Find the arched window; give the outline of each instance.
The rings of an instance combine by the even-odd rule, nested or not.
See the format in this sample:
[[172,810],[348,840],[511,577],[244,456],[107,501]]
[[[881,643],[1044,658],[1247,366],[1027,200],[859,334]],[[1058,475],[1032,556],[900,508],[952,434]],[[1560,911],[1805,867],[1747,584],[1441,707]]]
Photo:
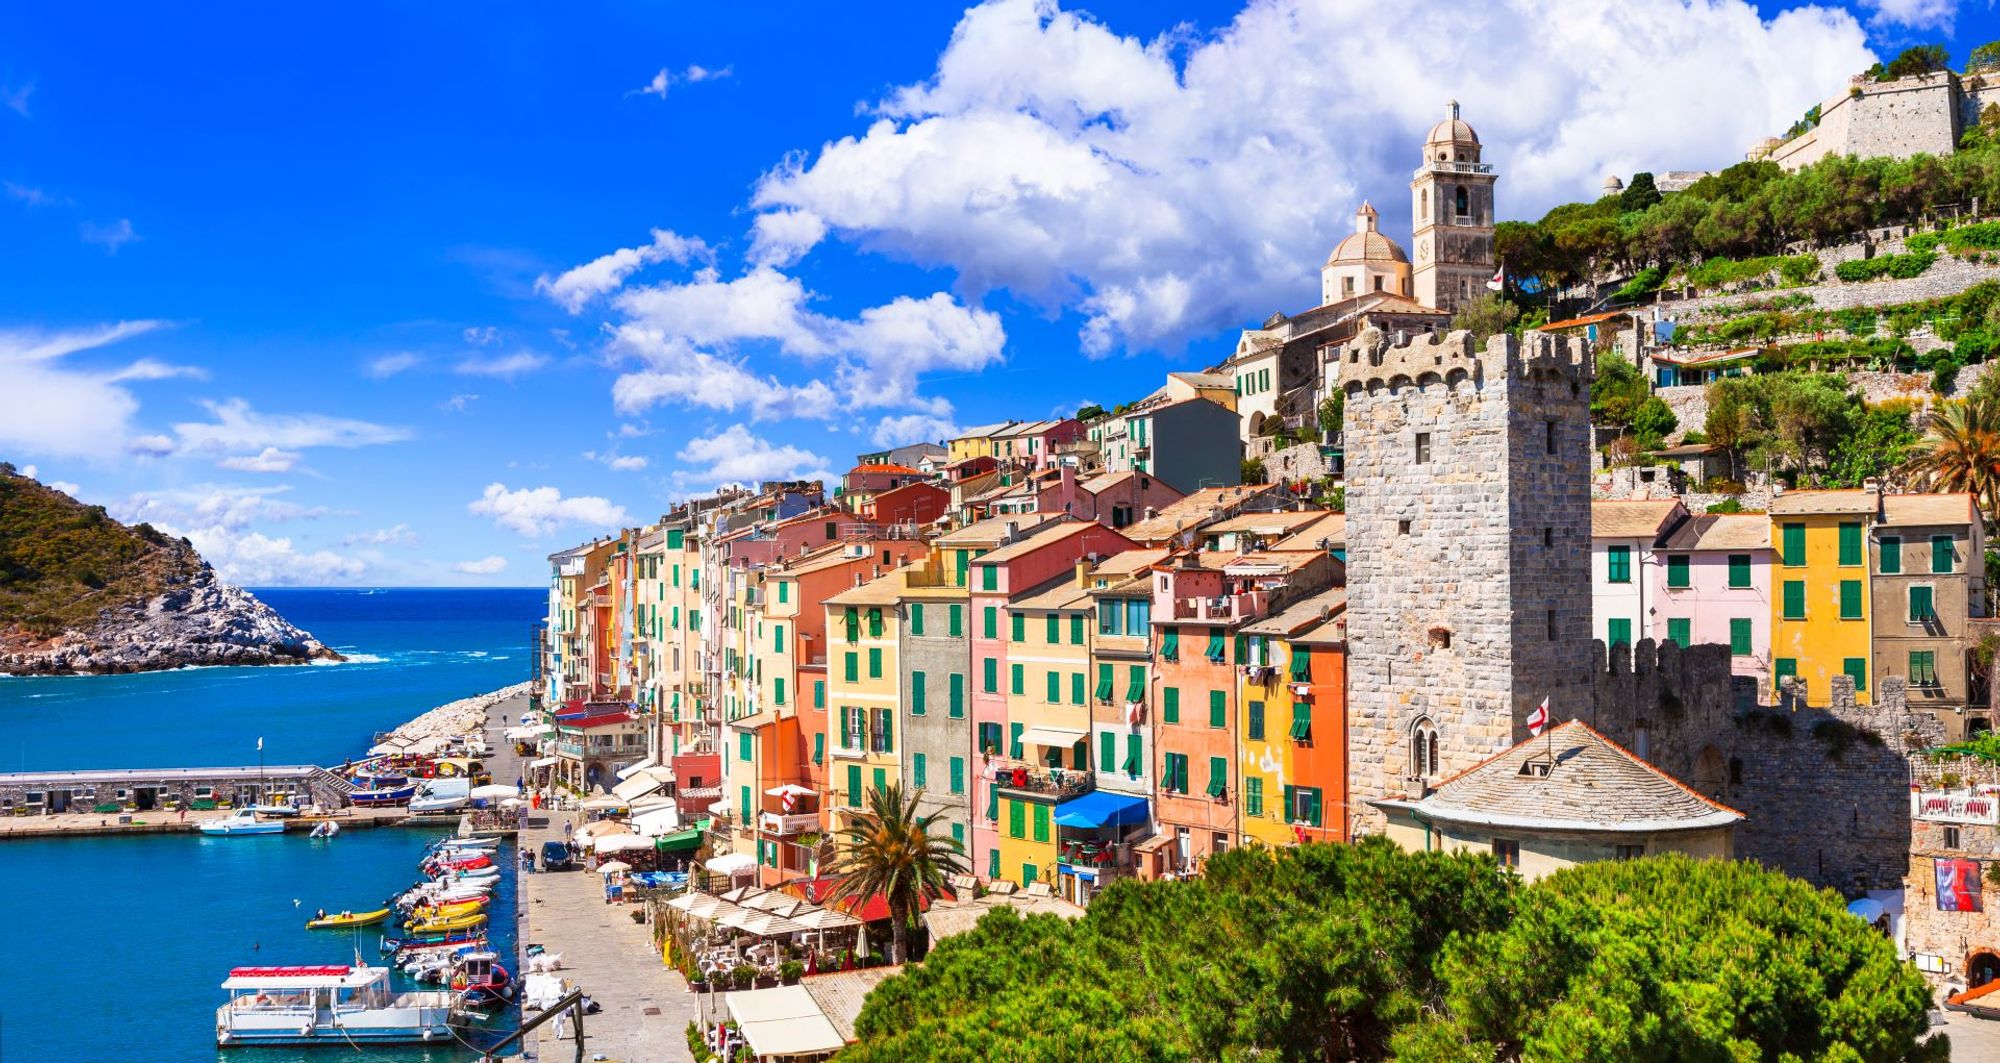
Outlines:
[[1470,215],[1469,204],[1469,195],[1465,186],[1459,184],[1455,189],[1455,212],[1457,216],[1464,217]]
[[1429,215],[1428,192],[1427,188],[1420,191],[1420,201],[1419,216],[1427,219]]
[[1411,728],[1410,775],[1423,778],[1435,778],[1439,773],[1439,747],[1436,727],[1428,717],[1420,717]]
[[1635,723],[1633,735],[1633,751],[1640,759],[1650,759],[1650,726],[1648,722],[1641,720]]

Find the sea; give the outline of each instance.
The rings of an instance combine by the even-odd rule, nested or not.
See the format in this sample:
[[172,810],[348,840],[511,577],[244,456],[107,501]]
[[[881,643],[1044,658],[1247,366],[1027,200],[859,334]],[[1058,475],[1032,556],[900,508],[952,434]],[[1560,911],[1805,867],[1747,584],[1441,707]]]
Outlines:
[[[383,828],[349,830],[322,842],[299,834],[222,838],[187,834],[0,841],[0,908],[7,926],[0,978],[0,1062],[54,1060],[425,1063],[476,1059],[470,1048],[217,1049],[212,1022],[228,969],[237,965],[352,962],[356,953],[379,964],[379,926],[360,933],[302,929],[315,908],[368,910],[415,881],[418,857],[442,832]],[[444,703],[528,679],[532,627],[544,611],[545,591],[533,589],[282,589],[255,591],[271,607],[349,658],[343,663],[245,668],[195,668],[123,676],[0,678],[0,770],[246,765],[265,764],[336,764],[362,753],[378,735]],[[511,920],[495,920],[494,944],[506,957],[515,953]],[[508,870],[493,907],[511,911],[514,881]]]

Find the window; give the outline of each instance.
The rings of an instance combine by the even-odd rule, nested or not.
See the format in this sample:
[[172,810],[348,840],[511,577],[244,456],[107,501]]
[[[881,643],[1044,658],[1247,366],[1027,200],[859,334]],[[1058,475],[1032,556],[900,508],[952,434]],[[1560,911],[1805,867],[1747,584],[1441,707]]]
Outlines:
[[1520,856],[1519,842],[1514,840],[1494,839],[1492,843],[1492,852],[1500,866],[1507,868],[1519,868]]
[[1615,545],[1607,548],[1607,581],[1611,583],[1631,583],[1631,546]]
[[1016,663],[1009,666],[1009,692],[1015,695],[1025,695],[1025,668],[1023,664]]
[[1945,826],[1942,830],[1942,848],[1954,850],[1961,848],[1961,829],[1956,826]]
[[1935,618],[1933,598],[1935,590],[1930,586],[1911,586],[1908,591],[1909,611],[1909,622],[1914,623],[1927,623]]
[[1932,536],[1931,545],[1932,549],[1930,571],[1934,574],[1949,574],[1955,571],[1955,559],[1953,539],[1950,535]]
[[1557,613],[1555,609],[1547,609],[1545,620],[1547,640],[1553,641],[1558,638],[1558,630]]
[[872,647],[867,650],[868,662],[868,677],[873,678],[881,678],[883,674],[883,660],[882,649],[878,647]]
[[1286,818],[1289,823],[1319,827],[1323,821],[1322,792],[1320,788],[1288,786],[1284,788],[1285,811]]
[[1545,421],[1545,453],[1551,455],[1557,453],[1557,422],[1553,420]]
[[1842,580],[1839,585],[1840,607],[1840,618],[1857,620],[1862,618],[1862,580]]
[[1466,187],[1462,185],[1455,186],[1454,201],[1455,213],[1460,219],[1469,216],[1470,212],[1469,194]]
[[1085,676],[1082,671],[1070,672],[1070,704],[1078,706],[1085,705]]
[[1751,567],[1752,563],[1751,554],[1732,554],[1727,556],[1728,574],[1728,587],[1740,589],[1752,587]]
[[1012,723],[1009,727],[1009,756],[1016,760],[1022,760],[1024,756],[1022,737],[1025,725],[1021,723]]
[[846,779],[846,806],[851,807],[859,807],[861,803],[861,769],[859,765],[851,764],[847,766]]
[[996,849],[989,849],[988,880],[996,880],[1001,877],[1000,862],[1001,853]]
[[914,787],[918,789],[926,789],[927,777],[927,759],[926,754],[919,752],[913,754],[912,760],[913,782]]
[[951,604],[948,609],[948,636],[958,638],[963,636],[963,607],[958,604]]
[[1783,618],[1789,620],[1804,620],[1806,615],[1805,598],[1805,583],[1801,580],[1788,580],[1783,582],[1782,595]]
[[1611,647],[1624,646],[1630,647],[1632,641],[1631,633],[1632,627],[1632,621],[1627,618],[1612,618],[1607,620],[1607,645]]
[[1159,652],[1160,659],[1169,662],[1177,662],[1179,658],[1179,628],[1165,627],[1162,634]]
[[826,707],[825,698],[825,680],[815,680],[813,686],[813,708],[822,709]]
[[859,656],[855,653],[849,652],[844,654],[844,660],[843,664],[845,680],[850,683],[857,682],[859,677]]
[[870,638],[882,638],[884,631],[883,614],[881,608],[870,608],[868,612],[868,632]]
[[1045,675],[1045,683],[1046,703],[1051,704],[1061,704],[1061,673],[1054,671],[1048,671]]
[[988,722],[978,724],[979,734],[979,751],[986,754],[996,754],[1000,752],[1001,734],[1001,724]]
[[1100,701],[1109,702],[1113,700],[1114,692],[1114,665],[1107,663],[1099,663],[1098,668],[1097,682],[1094,693],[1095,698]]
[[962,795],[965,791],[965,759],[957,756],[952,756],[949,763],[950,772],[949,785],[949,793],[956,795]]
[[739,733],[739,759],[746,764],[754,759],[754,734],[746,731]]
[[1775,658],[1774,663],[1774,687],[1782,693],[1785,679],[1796,678],[1797,670],[1797,663],[1795,658]]
[[1265,711],[1265,702],[1258,700],[1249,700],[1247,709],[1248,719],[1247,739],[1260,742],[1264,739]]
[[1060,615],[1051,612],[1045,619],[1045,642],[1050,645],[1057,645],[1060,641]]
[[1109,730],[1100,731],[1100,747],[1098,760],[1096,766],[1097,770],[1107,772],[1111,771],[1116,759],[1116,734]]
[[859,616],[858,609],[854,607],[849,607],[844,610],[844,622],[846,641],[852,643],[859,641]]
[[912,603],[909,608],[910,634],[914,636],[921,636],[925,635],[924,626],[924,616],[922,603]]
[[814,734],[812,762],[821,765],[825,764],[825,742],[826,736],[824,732],[818,732]]
[[1188,759],[1186,754],[1166,753],[1164,760],[1164,776],[1161,782],[1162,789],[1169,792],[1186,794],[1188,786]]
[[1021,885],[1025,887],[1034,885],[1038,879],[1038,869],[1036,865],[1024,862],[1022,872]]
[[998,615],[996,607],[988,606],[982,610],[982,637],[989,639],[998,639]]
[[1256,776],[1246,776],[1244,783],[1244,806],[1247,815],[1255,817],[1263,815],[1263,778]]
[[1100,603],[1099,620],[1099,634],[1106,635],[1119,635],[1123,633],[1121,623],[1122,615],[1115,601],[1105,601]]
[[1731,654],[1735,656],[1747,656],[1752,654],[1753,623],[1751,618],[1731,618],[1729,622]]
[[926,715],[926,694],[927,678],[926,673],[919,671],[912,671],[910,678],[910,685],[911,689],[909,705],[911,714],[915,716]]
[[786,682],[784,677],[774,677],[773,684],[774,704],[781,706],[786,705]]
[[1400,519],[1397,524],[1399,535],[1407,535],[1411,533],[1412,522],[1407,519]]
[[990,564],[983,567],[982,572],[982,590],[989,591],[998,591],[997,582],[998,570],[997,565]]
[[1425,716],[1419,719],[1412,728],[1411,737],[1410,774],[1422,778],[1434,778],[1439,772],[1439,759],[1438,738],[1435,725]]
[[1882,536],[1879,542],[1879,571],[1884,574],[1898,574],[1902,572],[1902,542],[1899,536]]
[[1227,728],[1227,721],[1226,694],[1220,690],[1210,690],[1209,695],[1209,727],[1217,729]]
[[1127,734],[1127,754],[1121,766],[1124,773],[1134,778],[1141,776],[1144,770],[1143,745],[1143,737],[1139,734]]
[[1128,669],[1128,684],[1125,699],[1128,703],[1138,703],[1143,702],[1146,692],[1146,672],[1143,665],[1130,665]]
[[1163,722],[1169,724],[1179,724],[1179,690],[1175,687],[1162,687],[1163,699]]
[[1011,798],[1008,802],[1008,836],[1018,839],[1026,837],[1026,815],[1025,802]]
[[1420,432],[1415,434],[1415,450],[1414,459],[1416,463],[1421,464],[1430,462],[1432,453],[1431,434],[1427,432]]
[[1211,798],[1222,799],[1227,795],[1228,761],[1227,757],[1211,756],[1209,760],[1209,779],[1206,792]]
[[774,625],[773,652],[780,654],[785,653],[784,624]]
[[951,832],[953,840],[956,844],[959,851],[965,851],[965,842],[964,838],[965,830],[965,824],[954,821],[951,825]]
[[1010,618],[1010,642],[1021,643],[1026,641],[1025,630],[1025,615],[1020,613],[1011,613]]
[[1865,693],[1867,689],[1867,658],[1844,658],[1842,670],[1845,675],[1852,679],[1856,693]]
[[[1073,645],[1084,645],[1084,616],[1080,612],[1069,617],[1069,642]],[[1112,602],[1108,606],[1113,612],[1116,608],[1116,603]],[[1051,643],[1055,641],[1052,634]]]
[[997,658],[987,657],[982,660],[982,689],[989,693],[997,693],[999,689],[998,682],[998,663]]
[[1293,706],[1293,714],[1288,736],[1296,741],[1309,741],[1311,736],[1311,707],[1309,703],[1303,702],[1295,702]]
[[1691,645],[1691,620],[1687,618],[1669,618],[1667,622],[1667,639],[1683,649]]
[[787,603],[789,598],[788,588],[790,583],[780,580],[777,584],[777,599],[778,603],[783,604]]
[[1050,805],[1035,803],[1033,807],[1033,840],[1037,842],[1047,842],[1050,838]]
[[1864,564],[1862,542],[1862,525],[1857,522],[1844,522],[1838,525],[1838,564],[1842,566],[1859,566]]
[[964,718],[964,694],[965,678],[963,674],[954,672],[949,675],[949,714],[951,718]]
[[1805,526],[1801,523],[1785,523],[1781,529],[1781,563],[1788,567],[1798,567],[1805,565]]
[[1543,547],[1548,548],[1553,548],[1553,527],[1545,526],[1542,531]]
[[1677,589],[1684,589],[1691,586],[1690,569],[1690,557],[1684,554],[1674,554],[1667,557],[1667,587]]
[[1640,859],[1646,855],[1646,846],[1642,844],[1618,844],[1615,848],[1615,859],[1622,861]]
[[1924,651],[1910,651],[1908,655],[1908,676],[1910,684],[1923,687],[1934,687],[1940,685],[1936,669],[1936,653],[1933,649]]

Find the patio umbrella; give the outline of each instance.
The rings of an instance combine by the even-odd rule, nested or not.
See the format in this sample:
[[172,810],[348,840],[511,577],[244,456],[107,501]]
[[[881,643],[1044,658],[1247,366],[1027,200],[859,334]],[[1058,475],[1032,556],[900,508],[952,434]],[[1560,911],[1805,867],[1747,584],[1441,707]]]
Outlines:
[[499,803],[503,807],[517,807],[527,803],[523,800],[517,797],[511,797],[503,800]]
[[488,784],[469,789],[468,796],[473,799],[487,799],[511,797],[519,795],[516,786],[505,784]]
[[633,866],[619,860],[613,860],[600,866],[597,870],[602,875],[610,875],[631,871]]

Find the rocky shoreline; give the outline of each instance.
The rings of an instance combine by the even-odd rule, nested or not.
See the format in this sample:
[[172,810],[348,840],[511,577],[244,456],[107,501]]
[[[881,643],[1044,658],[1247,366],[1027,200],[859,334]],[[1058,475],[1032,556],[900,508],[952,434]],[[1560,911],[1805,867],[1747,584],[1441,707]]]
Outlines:
[[522,682],[483,694],[447,703],[432,709],[394,729],[385,738],[421,739],[440,736],[477,734],[484,730],[487,716],[492,706],[508,699],[527,694],[532,686],[530,682]]

